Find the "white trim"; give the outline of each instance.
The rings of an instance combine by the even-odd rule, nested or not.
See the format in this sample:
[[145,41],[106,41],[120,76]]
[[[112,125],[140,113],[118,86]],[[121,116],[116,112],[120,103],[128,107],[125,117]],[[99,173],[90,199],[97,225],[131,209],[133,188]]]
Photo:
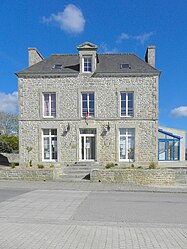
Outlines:
[[[120,117],[126,117],[130,118],[134,117],[134,92],[128,91],[120,91]],[[133,115],[128,115],[129,108],[128,103],[129,98],[128,97],[128,93],[132,93],[133,95]],[[121,108],[122,104],[122,102],[121,95],[124,94],[125,94],[126,107],[126,111],[125,115],[122,115],[121,111],[122,112]]]
[[[57,129],[53,129],[43,128],[42,131],[42,161],[47,162],[57,162],[58,158],[58,139],[57,135],[52,135],[51,132],[51,130],[56,130],[57,132],[58,135],[58,133]],[[52,149],[51,151],[52,138],[56,138],[57,139],[56,143],[57,141],[57,159],[52,159]],[[49,157],[50,157],[49,159],[45,159],[44,156],[44,138],[49,138]],[[44,135],[44,130],[49,130],[49,135]]]
[[[80,134],[80,130],[79,133],[79,161],[95,161],[96,159],[96,134]],[[95,158],[93,159],[89,159],[85,158],[87,159],[82,159],[82,137],[84,137],[84,155],[86,155],[86,147],[85,145],[86,137],[95,137]]]
[[[119,161],[125,162],[129,162],[129,159],[131,163],[134,159],[135,158],[131,159],[128,158],[129,150],[128,146],[129,138],[134,137],[134,150],[135,148],[135,129],[133,128],[119,128],[118,134],[119,138],[119,142],[118,146],[119,145],[118,149],[119,153]],[[126,157],[125,159],[121,159],[120,156],[120,145],[121,139],[120,139],[121,137],[125,137],[126,148],[125,149]],[[122,129],[126,129],[126,134],[120,134],[120,130]],[[129,134],[128,130],[130,129],[133,129],[134,131],[134,135]],[[135,157],[135,154],[134,155]]]
[[83,101],[83,96],[82,95],[85,94],[87,95],[87,101],[86,99],[87,103],[87,108],[89,113],[90,113],[89,110],[90,110],[89,101],[89,94],[93,94],[94,98],[94,115],[88,115],[88,118],[94,118],[95,116],[95,92],[89,91],[91,92],[81,92],[81,116],[82,118],[86,117],[83,115],[83,103],[82,105]]
[[[54,92],[43,92],[42,97],[43,114],[43,118],[56,118],[56,111],[57,113],[56,109],[57,111],[56,104],[57,102],[56,97],[56,93]],[[45,109],[44,104],[45,106],[45,101],[44,97],[45,95],[49,95],[49,115],[45,115]],[[51,94],[55,95],[55,115],[53,116],[51,115],[52,109],[51,105],[52,101],[51,95],[53,95]]]
[[[93,70],[93,66],[92,55],[83,55],[82,60],[82,72],[85,73],[92,73]],[[84,59],[90,59],[91,61],[91,71],[85,71],[84,63]]]

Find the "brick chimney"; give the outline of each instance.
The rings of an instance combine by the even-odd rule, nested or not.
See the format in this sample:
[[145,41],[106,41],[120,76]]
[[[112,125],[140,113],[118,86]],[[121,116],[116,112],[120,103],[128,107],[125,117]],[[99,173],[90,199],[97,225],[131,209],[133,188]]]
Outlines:
[[156,47],[154,46],[148,46],[146,51],[145,58],[145,62],[146,62],[152,66],[153,67],[155,67],[155,55]]
[[28,57],[29,67],[43,60],[43,58],[41,54],[40,54],[36,48],[28,48]]

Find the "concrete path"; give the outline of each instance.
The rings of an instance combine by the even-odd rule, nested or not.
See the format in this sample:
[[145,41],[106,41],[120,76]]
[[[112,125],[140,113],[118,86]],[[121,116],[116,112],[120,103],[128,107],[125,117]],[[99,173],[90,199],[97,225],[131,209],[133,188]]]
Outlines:
[[126,185],[122,187],[121,185],[105,185],[85,183],[24,182],[8,181],[0,181],[0,249],[73,249],[150,249],[170,249],[187,248],[187,195],[184,188],[177,193],[171,188],[165,188],[169,191],[154,191],[158,187],[147,187],[143,188],[138,186]]

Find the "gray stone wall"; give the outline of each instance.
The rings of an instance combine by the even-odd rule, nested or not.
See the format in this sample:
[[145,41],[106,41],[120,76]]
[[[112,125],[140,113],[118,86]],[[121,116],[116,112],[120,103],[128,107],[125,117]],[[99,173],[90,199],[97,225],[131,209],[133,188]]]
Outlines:
[[45,180],[58,180],[61,174],[62,174],[62,170],[61,168],[51,169],[30,169],[32,168],[26,169],[19,169],[1,168],[0,171],[0,180],[41,180],[47,181]]
[[[54,77],[36,76],[38,77],[19,78],[19,100],[20,120],[19,124],[20,146],[20,164],[25,164],[28,160],[28,153],[25,147],[30,146],[34,148],[30,153],[30,157],[35,165],[42,161],[42,142],[41,131],[45,128],[56,128],[58,133],[58,163],[64,164],[79,161],[79,128],[97,128],[97,145],[96,160],[104,164],[108,162],[114,162],[121,164],[119,161],[119,128],[135,128],[135,160],[134,164],[145,166],[150,164],[150,162],[157,162],[157,157],[158,102],[158,76],[148,77],[114,77],[98,78],[81,76],[77,77]],[[81,115],[81,92],[95,92],[95,118],[89,119],[87,125]],[[42,92],[56,92],[57,96],[57,117],[52,119],[43,118],[42,107]],[[120,91],[134,91],[134,117],[130,118],[120,117]],[[102,135],[103,127],[109,123],[110,125],[110,130],[106,135]],[[70,131],[64,136],[62,135],[64,130],[68,123],[70,124]]]
[[157,169],[159,170],[154,169],[150,170],[136,169],[106,169],[100,170],[94,169],[96,170],[92,170],[90,177],[91,182],[113,183],[127,183],[138,184],[147,185],[152,184],[157,185],[170,184],[174,184],[175,182],[175,172],[174,170],[162,169]]

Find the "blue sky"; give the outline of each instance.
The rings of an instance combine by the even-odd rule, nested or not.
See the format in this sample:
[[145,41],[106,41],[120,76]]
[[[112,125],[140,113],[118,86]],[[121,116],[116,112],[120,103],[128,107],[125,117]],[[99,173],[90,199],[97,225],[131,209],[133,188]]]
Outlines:
[[13,1],[7,0],[0,0],[0,31],[1,35],[0,44],[0,59],[1,63],[0,74],[0,111],[16,112],[17,96],[17,77],[13,74],[22,69],[27,67],[28,63],[27,51],[28,47],[36,47],[44,58],[56,53],[77,53],[76,45],[88,41],[98,44],[100,53],[110,52],[111,53],[118,53],[135,52],[139,57],[144,58],[147,45],[154,45],[157,47],[156,54],[156,68],[162,72],[159,84],[159,124],[165,126],[187,130],[187,72],[186,68],[187,54],[187,0],[172,1],[168,0],[121,0],[115,1],[109,0],[104,1],[96,0],[92,1],[84,0],[80,1],[42,0],[17,0]]

